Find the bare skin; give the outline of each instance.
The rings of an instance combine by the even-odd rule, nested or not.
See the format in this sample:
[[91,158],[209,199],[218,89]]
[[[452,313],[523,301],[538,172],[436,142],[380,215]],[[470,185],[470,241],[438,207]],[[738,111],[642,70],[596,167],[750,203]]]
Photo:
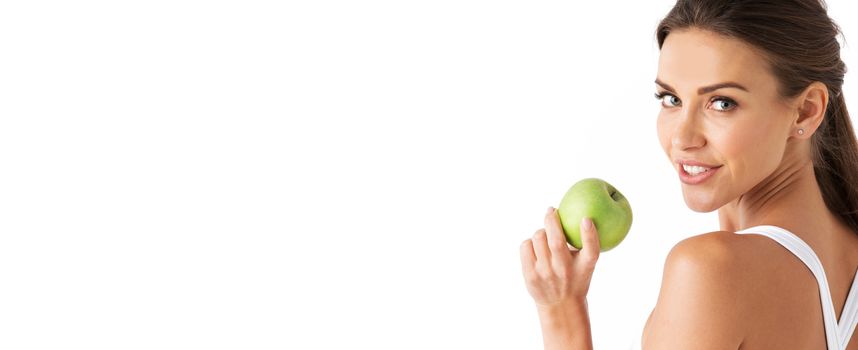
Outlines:
[[[739,41],[696,29],[674,32],[666,40],[660,55],[658,79],[674,91],[657,84],[658,91],[667,91],[658,120],[659,140],[667,156],[678,170],[677,158],[690,158],[709,164],[722,166],[715,175],[702,184],[693,185],[681,184],[687,206],[698,213],[718,210],[721,231],[691,238],[702,241],[691,248],[708,249],[707,240],[723,240],[732,258],[742,260],[725,271],[736,275],[740,286],[735,297],[750,301],[744,306],[755,311],[740,314],[743,326],[735,332],[741,337],[742,348],[774,348],[774,343],[786,348],[817,347],[825,344],[818,287],[813,276],[800,260],[771,239],[755,235],[735,235],[735,231],[763,224],[780,226],[794,233],[808,243],[821,260],[828,279],[838,320],[858,265],[858,236],[826,207],[813,171],[809,141],[823,119],[829,92],[823,83],[813,83],[794,99],[782,99],[777,92],[777,83],[762,55],[753,48]],[[658,338],[661,333],[652,322],[659,310],[657,304],[644,333],[645,343],[666,344],[671,340]],[[698,87],[726,81],[736,82],[748,89],[724,88],[698,96]],[[849,348],[858,349],[858,337],[852,337]],[[793,300],[800,305],[784,304],[782,300]],[[671,303],[660,298],[659,303]],[[717,100],[726,97],[733,101]]]
[[[659,298],[645,326],[642,338],[642,349],[825,349],[825,336],[817,283],[811,272],[798,258],[770,238],[758,235],[737,235],[735,231],[758,225],[777,225],[790,231],[808,243],[823,263],[838,321],[858,265],[858,233],[852,231],[826,207],[814,175],[809,142],[822,121],[827,107],[828,91],[825,85],[816,81],[794,98],[781,98],[777,92],[777,82],[762,54],[740,41],[697,29],[671,32],[664,43],[659,59],[657,91],[664,94],[658,120],[658,138],[672,166],[679,171],[678,159],[690,159],[720,167],[707,181],[693,186],[680,182],[686,206],[697,212],[719,211],[720,230],[687,238],[674,246],[666,260]],[[551,307],[538,306],[546,349],[592,349],[586,314],[586,294],[598,254],[572,254],[565,264],[587,267],[569,270],[557,261],[561,245],[548,246],[559,237],[550,214],[546,219],[546,228],[521,244],[523,269],[541,266],[543,270],[528,280],[528,289],[535,298],[547,286],[564,286],[554,290]],[[700,88],[724,82],[736,82],[744,88],[724,87],[701,93]],[[853,335],[847,350],[858,350],[858,335]],[[538,265],[540,257],[550,263]],[[568,340],[577,339],[577,346]]]

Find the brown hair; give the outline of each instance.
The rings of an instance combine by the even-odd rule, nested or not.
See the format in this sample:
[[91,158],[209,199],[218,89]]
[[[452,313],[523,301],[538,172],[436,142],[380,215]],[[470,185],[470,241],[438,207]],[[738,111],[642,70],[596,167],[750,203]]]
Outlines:
[[815,176],[827,207],[847,224],[854,232],[858,233],[858,146],[842,92],[842,88],[846,67],[840,56],[840,45],[836,39],[837,35],[842,33],[839,26],[828,16],[825,0],[678,0],[666,17],[659,23],[656,34],[660,50],[670,31],[694,27],[744,41],[762,51],[780,84],[778,91],[783,98],[795,97],[814,81],[822,82],[828,87],[829,99],[823,122],[811,138],[811,150]]

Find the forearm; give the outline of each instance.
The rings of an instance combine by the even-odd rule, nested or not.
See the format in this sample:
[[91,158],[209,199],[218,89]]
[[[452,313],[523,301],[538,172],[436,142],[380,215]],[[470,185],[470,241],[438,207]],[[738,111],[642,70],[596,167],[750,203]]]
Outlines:
[[593,350],[590,324],[586,301],[586,300],[561,306],[547,307],[537,307],[541,325],[545,350]]

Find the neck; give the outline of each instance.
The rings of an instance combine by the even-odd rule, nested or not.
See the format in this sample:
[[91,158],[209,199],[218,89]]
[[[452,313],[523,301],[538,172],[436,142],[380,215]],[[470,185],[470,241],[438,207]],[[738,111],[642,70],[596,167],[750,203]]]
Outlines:
[[812,225],[824,232],[831,232],[838,221],[826,206],[820,189],[815,177],[813,167],[808,148],[806,156],[785,156],[778,169],[746,193],[720,208],[718,212],[721,230],[733,232],[754,226],[770,224],[783,227],[789,230],[801,231]]

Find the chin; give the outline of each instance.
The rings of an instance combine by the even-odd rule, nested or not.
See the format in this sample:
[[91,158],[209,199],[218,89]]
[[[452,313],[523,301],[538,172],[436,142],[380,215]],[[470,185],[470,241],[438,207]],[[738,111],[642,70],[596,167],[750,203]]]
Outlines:
[[713,198],[701,198],[701,196],[694,196],[684,192],[684,199],[686,204],[688,208],[695,212],[702,213],[707,213],[712,212],[720,208],[721,204],[716,202]]

